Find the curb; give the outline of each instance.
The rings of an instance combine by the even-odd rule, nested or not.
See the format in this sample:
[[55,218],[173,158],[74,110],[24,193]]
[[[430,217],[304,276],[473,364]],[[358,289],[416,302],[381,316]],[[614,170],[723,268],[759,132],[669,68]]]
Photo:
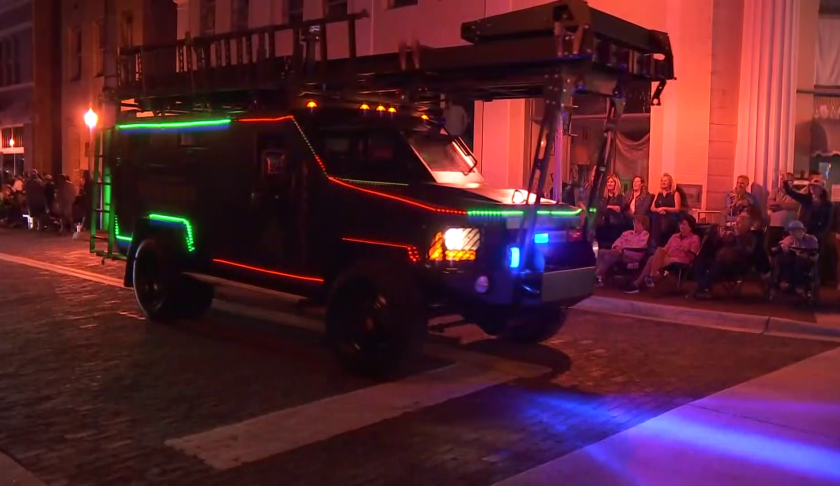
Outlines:
[[840,340],[840,326],[828,326],[815,322],[800,321],[766,316],[724,312],[674,306],[606,297],[592,296],[573,307],[572,309],[631,317],[642,317],[649,320],[671,323],[760,334],[794,337]]
[[810,322],[770,317],[766,334],[771,335],[791,337],[803,337],[825,339],[829,340],[840,341],[840,326],[829,326],[820,324],[818,315],[817,322]]

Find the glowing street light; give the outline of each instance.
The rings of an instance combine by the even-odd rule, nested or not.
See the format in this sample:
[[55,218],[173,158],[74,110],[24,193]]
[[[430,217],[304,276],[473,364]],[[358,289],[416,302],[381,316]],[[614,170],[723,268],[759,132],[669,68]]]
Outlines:
[[98,115],[90,108],[84,115],[84,121],[90,130],[94,129],[98,123]]

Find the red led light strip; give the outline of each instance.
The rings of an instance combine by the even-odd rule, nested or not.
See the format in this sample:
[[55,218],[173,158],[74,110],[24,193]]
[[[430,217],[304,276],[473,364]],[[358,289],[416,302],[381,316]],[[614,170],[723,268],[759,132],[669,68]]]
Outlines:
[[243,118],[234,120],[238,122],[252,123],[256,123],[260,122],[267,123],[274,123],[283,121],[294,118],[290,115],[285,115],[287,116],[273,117],[249,118]]
[[313,282],[323,283],[325,281],[321,278],[303,276],[280,272],[261,268],[221,259],[213,259],[212,262],[223,264],[240,268],[271,275]]
[[420,259],[420,255],[417,247],[410,245],[392,243],[386,242],[344,237],[346,238],[341,238],[345,241],[365,244],[369,244],[383,246],[405,249],[407,251],[409,259],[414,263],[418,262]]
[[[381,197],[390,199],[427,210],[439,213],[459,215],[466,215],[466,211],[431,206],[412,200],[385,193],[364,188],[349,184],[343,181],[337,179],[329,175],[328,177],[330,181],[343,186]],[[323,165],[316,154],[316,159],[318,163]]]
[[400,202],[429,211],[445,214],[460,215],[464,215],[468,214],[465,210],[445,208],[428,205],[420,202],[390,194],[359,187],[340,180],[329,175],[324,164],[313,148],[298,122],[290,115],[280,117],[250,118],[237,119],[238,122],[265,122],[270,123],[288,120],[292,120],[298,130],[307,144],[320,167],[330,181],[339,185],[362,192]]

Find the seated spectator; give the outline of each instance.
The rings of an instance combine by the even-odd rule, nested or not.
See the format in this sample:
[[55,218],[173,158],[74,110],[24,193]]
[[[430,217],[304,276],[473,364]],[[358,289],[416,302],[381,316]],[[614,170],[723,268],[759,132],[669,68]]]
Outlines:
[[797,219],[788,224],[788,234],[772,252],[777,254],[776,263],[776,268],[779,282],[785,282],[793,289],[806,288],[809,282],[811,266],[817,254],[808,253],[819,250],[819,243],[816,237],[806,233],[804,224]]
[[642,260],[646,251],[649,240],[649,219],[643,215],[637,215],[633,217],[634,229],[626,231],[614,242],[611,249],[599,250],[596,268],[596,275],[599,287],[603,285],[603,279],[607,272],[618,262],[637,263]]
[[678,232],[672,236],[663,248],[658,248],[649,260],[638,277],[625,292],[630,293],[638,293],[644,283],[648,287],[653,287],[657,279],[661,278],[661,270],[670,265],[675,264],[690,265],[696,257],[700,249],[700,237],[694,233],[696,225],[695,219],[690,215],[682,215],[679,220]]
[[748,190],[750,183],[750,179],[745,174],[737,177],[735,188],[726,196],[724,208],[725,208],[725,219],[727,223],[733,223],[741,213],[750,211],[752,206],[759,207],[757,200]]
[[759,240],[751,229],[752,221],[748,213],[742,213],[735,221],[734,232],[724,234],[720,239],[710,258],[702,258],[697,260],[695,267],[697,285],[688,297],[709,297],[711,287],[723,278],[742,275],[752,269],[755,265],[754,256]]

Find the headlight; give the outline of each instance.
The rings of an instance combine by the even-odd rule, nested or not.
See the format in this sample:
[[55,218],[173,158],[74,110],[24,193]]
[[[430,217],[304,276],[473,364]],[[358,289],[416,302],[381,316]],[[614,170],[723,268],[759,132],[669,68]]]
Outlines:
[[476,252],[480,243],[480,230],[476,228],[449,228],[444,231],[437,233],[434,238],[429,250],[429,260],[436,261],[460,261],[475,260],[476,256]]
[[444,244],[446,249],[451,250],[464,250],[466,233],[470,230],[463,228],[449,228],[444,234]]

